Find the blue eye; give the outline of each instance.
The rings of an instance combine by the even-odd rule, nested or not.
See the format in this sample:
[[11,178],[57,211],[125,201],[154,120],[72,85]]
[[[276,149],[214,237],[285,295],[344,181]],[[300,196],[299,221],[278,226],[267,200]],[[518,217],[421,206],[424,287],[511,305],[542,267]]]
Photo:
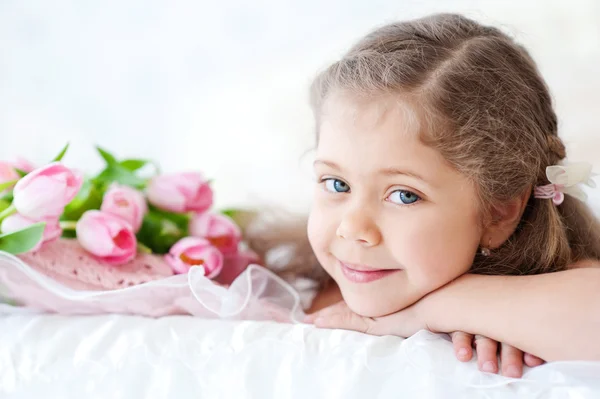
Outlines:
[[401,205],[408,205],[413,204],[421,199],[419,196],[412,192],[405,190],[398,190],[393,192],[392,192],[388,198],[390,202]]
[[348,184],[341,180],[332,178],[329,178],[324,180],[325,186],[327,190],[328,191],[336,193],[345,193],[350,191],[350,188]]

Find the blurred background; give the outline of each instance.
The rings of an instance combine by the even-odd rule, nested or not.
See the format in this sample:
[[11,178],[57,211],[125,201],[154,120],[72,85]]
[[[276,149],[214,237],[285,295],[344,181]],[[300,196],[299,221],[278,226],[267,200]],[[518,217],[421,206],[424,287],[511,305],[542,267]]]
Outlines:
[[308,87],[315,73],[342,54],[353,42],[378,25],[397,20],[422,16],[434,12],[455,11],[503,28],[531,51],[551,89],[559,116],[561,136],[566,140],[571,160],[593,162],[600,171],[600,2],[595,0],[439,1],[377,0],[302,0],[156,1],[142,0],[89,2],[73,0],[0,0],[0,159],[13,160],[18,154],[39,163],[49,160],[69,141],[72,147],[65,161],[71,166],[94,172],[103,164],[94,151],[94,145],[104,146],[119,156],[157,159],[165,171],[198,169],[214,180],[217,207],[274,203],[294,211],[306,211],[311,193],[310,149],[313,145],[313,120],[308,104]]

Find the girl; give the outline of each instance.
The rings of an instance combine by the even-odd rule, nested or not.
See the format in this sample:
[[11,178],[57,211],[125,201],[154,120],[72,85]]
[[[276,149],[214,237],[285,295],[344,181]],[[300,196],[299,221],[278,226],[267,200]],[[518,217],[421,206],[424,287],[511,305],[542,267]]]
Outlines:
[[294,244],[295,255],[281,274],[313,278],[324,288],[329,277],[336,281],[318,296],[312,311],[344,298],[342,302],[308,318],[320,327],[355,329],[369,333],[408,336],[423,328],[452,334],[458,358],[463,361],[470,360],[473,334],[490,337],[475,340],[481,370],[497,372],[497,342],[505,342],[500,350],[504,375],[521,376],[524,350],[526,364],[535,365],[542,359],[600,359],[600,269],[580,269],[600,265],[600,227],[581,199],[585,199],[577,184],[589,183],[590,167],[580,164],[563,164],[565,149],[557,133],[557,120],[547,88],[528,52],[500,31],[457,15],[444,14],[382,27],[363,38],[344,57],[319,74],[312,87],[312,103],[317,125],[316,178],[314,201],[308,224],[308,246],[294,228],[255,231],[250,237],[251,244],[263,254],[286,243]]

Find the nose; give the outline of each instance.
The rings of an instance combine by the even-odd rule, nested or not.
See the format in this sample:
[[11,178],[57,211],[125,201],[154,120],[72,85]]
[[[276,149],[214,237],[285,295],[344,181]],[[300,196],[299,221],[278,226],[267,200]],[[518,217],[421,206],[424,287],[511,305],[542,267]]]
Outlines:
[[366,208],[358,206],[349,210],[344,214],[336,232],[337,236],[346,240],[350,240],[365,246],[369,247],[378,245],[382,241],[381,233],[374,219]]

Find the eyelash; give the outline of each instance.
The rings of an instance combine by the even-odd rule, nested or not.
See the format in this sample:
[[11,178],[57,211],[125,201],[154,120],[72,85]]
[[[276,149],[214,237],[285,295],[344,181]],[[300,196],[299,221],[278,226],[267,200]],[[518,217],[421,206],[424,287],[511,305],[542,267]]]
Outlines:
[[[390,202],[391,202],[396,205],[407,206],[411,206],[415,205],[423,199],[420,196],[413,192],[408,190],[395,190],[385,199]],[[395,193],[400,193],[409,194],[412,196],[416,197],[415,201],[410,203],[405,203],[401,201],[400,202],[402,203],[392,202],[389,198]]]
[[[338,193],[342,194],[351,192],[350,191],[350,187],[347,183],[340,179],[334,178],[327,177],[320,179],[320,184],[322,184],[327,192],[334,194],[338,194]],[[331,181],[334,185],[336,182],[340,182],[348,187],[348,191],[333,191],[329,189],[328,190],[327,184]]]
[[[421,196],[411,191],[407,190],[398,189],[393,191],[386,197],[386,201],[390,202],[396,205],[405,206],[411,206],[416,204],[422,200]],[[328,192],[332,194],[346,194],[352,191],[347,183],[340,179],[328,177],[324,178],[320,179],[320,184],[324,185],[324,189]],[[402,193],[408,194],[417,197],[415,201],[411,203],[405,203],[400,200],[400,203],[391,201],[389,198],[396,193],[400,193],[402,196]],[[348,191],[342,191],[330,190],[327,186],[328,181],[333,183],[340,182],[348,187]]]

